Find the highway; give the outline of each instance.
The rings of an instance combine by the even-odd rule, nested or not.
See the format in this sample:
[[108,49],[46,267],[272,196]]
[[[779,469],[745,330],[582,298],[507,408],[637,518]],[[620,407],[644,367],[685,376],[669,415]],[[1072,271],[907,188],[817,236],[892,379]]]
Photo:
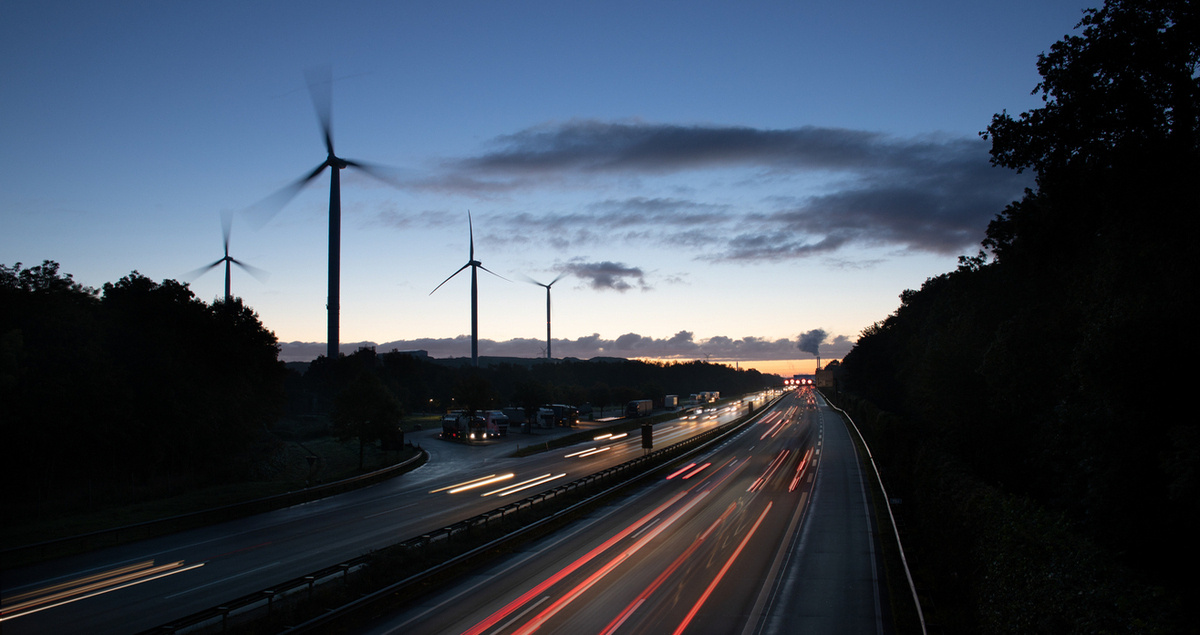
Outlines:
[[545,538],[391,614],[366,630],[374,635],[462,633],[468,635],[503,635],[532,633],[665,634],[886,633],[889,629],[877,577],[877,550],[862,472],[844,423],[814,393],[803,391],[784,398],[770,413],[718,447],[682,462],[648,485]]
[[[4,597],[0,628],[5,634],[86,632],[92,635],[141,631],[442,527],[623,462],[643,453],[637,434],[519,458],[509,457],[516,446],[551,438],[546,432],[529,436],[512,432],[507,440],[490,445],[466,446],[435,439],[436,430],[414,435],[431,454],[427,465],[372,487],[313,502],[221,524],[0,573],[0,593]],[[655,425],[656,447],[681,440],[746,412],[744,407]]]

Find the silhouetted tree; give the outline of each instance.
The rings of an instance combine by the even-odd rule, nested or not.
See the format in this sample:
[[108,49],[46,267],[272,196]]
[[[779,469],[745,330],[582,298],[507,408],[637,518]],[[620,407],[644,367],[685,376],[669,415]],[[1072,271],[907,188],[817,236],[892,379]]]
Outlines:
[[22,270],[21,264],[0,267],[0,396],[4,410],[0,431],[4,453],[5,499],[17,507],[80,492],[93,505],[111,500],[106,492],[121,489],[125,499],[142,489],[150,493],[189,484],[226,480],[247,469],[264,430],[281,411],[283,374],[275,338],[239,300],[210,306],[196,299],[186,286],[169,280],[157,283],[134,272],[99,292],[75,283],[69,274],[60,274],[56,263],[48,260],[40,266]]
[[335,401],[335,409],[332,417],[335,430],[342,440],[357,439],[359,444],[359,470],[364,469],[364,453],[366,444],[387,439],[398,430],[403,412],[400,402],[373,372],[363,370],[340,392]]
[[[945,496],[952,483],[921,471],[962,461],[973,476],[1017,496],[1029,496],[1061,514],[1120,559],[1157,582],[1190,585],[1191,566],[1170,554],[1200,529],[1200,438],[1194,418],[1178,416],[1192,383],[1190,373],[1164,372],[1147,359],[1163,352],[1184,360],[1196,356],[1190,292],[1200,282],[1191,244],[1200,230],[1200,191],[1193,184],[1200,167],[1200,13],[1186,0],[1112,0],[1084,15],[1081,34],[1061,40],[1037,60],[1045,106],[1020,115],[996,114],[986,133],[996,166],[1035,171],[1037,187],[1003,210],[989,226],[981,255],[961,259],[958,270],[927,280],[919,291],[906,291],[896,312],[866,330],[843,364],[851,389],[908,420],[902,426],[883,416],[875,418],[920,439],[904,443],[904,455],[876,451],[886,470]],[[970,559],[986,550],[968,535],[931,538],[941,550],[957,544],[958,574],[992,565]],[[956,511],[930,499],[925,509],[940,517],[928,524],[942,532],[954,531],[943,515]],[[969,592],[995,583],[995,577],[956,583]],[[898,492],[918,510],[924,498],[917,492]],[[996,596],[980,597],[993,616],[999,611]],[[986,630],[981,620],[955,630]],[[880,424],[879,439],[894,439]]]
[[464,374],[460,376],[455,384],[453,394],[455,402],[459,407],[463,408],[468,416],[473,416],[477,413],[491,407],[496,402],[496,397],[490,383],[483,373],[474,368],[470,368]]

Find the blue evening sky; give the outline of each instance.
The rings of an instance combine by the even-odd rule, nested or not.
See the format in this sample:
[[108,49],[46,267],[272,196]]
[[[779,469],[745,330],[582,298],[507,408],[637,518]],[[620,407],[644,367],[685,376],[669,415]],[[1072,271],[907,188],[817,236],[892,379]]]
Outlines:
[[[988,164],[987,143],[978,138],[994,113],[1038,108],[1036,56],[1071,31],[1090,3],[1080,0],[892,2],[49,2],[0,5],[0,258],[7,265],[55,260],[79,281],[96,287],[136,270],[154,279],[177,278],[221,257],[221,213],[233,213],[231,255],[270,273],[263,282],[235,269],[232,286],[284,343],[325,341],[328,175],[319,178],[266,222],[253,205],[311,171],[326,158],[305,72],[331,73],[333,136],[339,156],[387,167],[393,185],[343,171],[342,342],[426,349],[436,357],[469,356],[469,279],[465,274],[429,292],[468,259],[467,210],[474,218],[476,258],[511,282],[480,274],[480,353],[537,357],[545,343],[545,291],[521,280],[570,274],[554,286],[554,355],[776,361],[772,372],[810,372],[814,356],[795,347],[799,334],[820,328],[828,334],[821,357],[842,357],[862,330],[895,310],[900,292],[955,267],[959,254],[975,254],[988,221],[1032,181]],[[223,275],[214,270],[192,281],[191,288],[206,301],[223,295]],[[289,358],[310,358],[325,348],[284,346]]]

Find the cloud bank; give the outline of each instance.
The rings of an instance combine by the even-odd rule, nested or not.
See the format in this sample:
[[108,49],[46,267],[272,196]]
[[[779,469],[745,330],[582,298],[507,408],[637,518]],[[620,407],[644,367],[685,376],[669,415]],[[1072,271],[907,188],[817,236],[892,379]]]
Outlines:
[[[716,362],[798,359],[796,340],[787,338],[773,340],[755,337],[735,338],[720,336],[697,340],[690,331],[680,331],[671,337],[661,338],[628,333],[610,340],[594,334],[573,339],[554,339],[552,345],[556,358],[572,357],[582,359],[598,357],[646,358],[683,361],[700,360]],[[344,343],[339,348],[347,355],[364,346],[374,347],[378,352],[424,350],[433,358],[467,357],[470,353],[470,337],[464,335],[452,338],[426,338],[392,341],[379,344],[372,342]],[[479,339],[479,351],[481,356],[535,358],[545,354],[545,340],[530,338],[519,338],[505,341]],[[325,343],[281,342],[280,358],[285,361],[310,361],[325,353]],[[838,336],[824,345],[824,356],[829,359],[841,358],[852,348],[854,342],[845,336]]]
[[412,187],[476,196],[589,186],[600,179],[710,178],[723,175],[718,195],[701,188],[660,187],[656,196],[603,197],[580,210],[496,214],[490,222],[507,224],[503,231],[519,240],[545,240],[564,249],[605,239],[652,243],[669,234],[672,242],[699,250],[696,257],[732,261],[780,261],[831,253],[851,246],[880,247],[953,256],[976,248],[990,219],[1031,185],[1031,177],[990,166],[987,143],[979,139],[933,135],[902,139],[876,132],[811,126],[783,129],[576,120],[534,127],[494,139],[481,154],[442,162],[434,173],[412,183]]

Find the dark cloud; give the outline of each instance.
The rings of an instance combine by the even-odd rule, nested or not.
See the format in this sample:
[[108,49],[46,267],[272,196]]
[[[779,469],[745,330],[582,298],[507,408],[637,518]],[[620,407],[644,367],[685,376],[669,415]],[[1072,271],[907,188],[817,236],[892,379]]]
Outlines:
[[714,166],[725,167],[736,164],[815,169],[854,169],[869,163],[898,164],[914,153],[937,152],[937,147],[923,143],[913,143],[905,150],[897,150],[885,136],[878,133],[832,128],[806,127],[781,130],[767,130],[744,127],[687,126],[633,122],[606,122],[591,120],[574,120],[563,124],[539,126],[495,139],[495,149],[480,156],[461,160],[457,165],[465,173],[486,175],[542,174],[570,170],[598,172],[621,171],[669,172]]
[[577,260],[567,262],[565,266],[566,271],[583,280],[592,288],[599,290],[610,289],[623,292],[637,287],[645,290],[649,288],[645,282],[643,269],[609,261],[597,262],[585,262]]
[[[572,357],[582,359],[605,357],[672,359],[682,361],[699,360],[726,362],[764,360],[789,360],[797,358],[795,340],[784,338],[774,340],[755,337],[735,338],[720,336],[697,340],[691,331],[681,330],[671,337],[659,338],[632,333],[623,334],[614,339],[606,339],[597,334],[571,339],[553,339],[553,349],[556,357]],[[469,356],[470,336],[462,335],[452,338],[428,338],[395,341],[378,344],[371,342],[345,343],[340,346],[341,351],[348,354],[364,346],[374,347],[378,352],[424,350],[433,358],[452,358]],[[545,341],[533,338],[518,338],[504,341],[479,339],[480,354],[486,356],[533,358],[544,355]],[[324,343],[281,342],[280,358],[286,361],[309,361],[326,352]],[[825,356],[830,359],[841,358],[854,346],[848,337],[838,335],[826,347]]]
[[837,192],[798,201],[764,217],[763,224],[775,228],[768,234],[741,234],[735,237],[723,256],[729,259],[779,259],[833,251],[847,244],[898,246],[911,250],[953,255],[979,242],[989,220],[1026,185],[1022,176],[977,165],[963,157],[960,161],[945,160],[938,164],[864,178],[860,183]]
[[[850,246],[884,247],[952,255],[977,246],[990,219],[1030,185],[1030,177],[990,166],[987,143],[977,138],[938,136],[898,138],[874,132],[836,128],[760,129],[730,126],[701,126],[578,120],[532,128],[495,139],[486,153],[445,163],[441,175],[431,178],[438,188],[472,194],[533,188],[604,175],[663,175],[719,169],[742,171],[729,187],[731,192],[748,183],[782,190],[783,194],[735,206],[726,203],[691,199],[701,194],[680,192],[670,197],[607,198],[570,212],[498,214],[520,236],[547,234],[552,245],[565,249],[594,242],[601,236],[631,244],[660,244],[668,234],[672,243],[697,249],[699,258],[747,261],[793,259],[834,252]],[[786,195],[802,179],[819,178],[826,191],[802,198]]]
[[635,197],[627,199],[609,199],[589,205],[586,217],[604,229],[619,229],[631,227],[709,225],[720,222],[726,219],[730,210],[729,205],[707,204],[675,198],[657,198]]

